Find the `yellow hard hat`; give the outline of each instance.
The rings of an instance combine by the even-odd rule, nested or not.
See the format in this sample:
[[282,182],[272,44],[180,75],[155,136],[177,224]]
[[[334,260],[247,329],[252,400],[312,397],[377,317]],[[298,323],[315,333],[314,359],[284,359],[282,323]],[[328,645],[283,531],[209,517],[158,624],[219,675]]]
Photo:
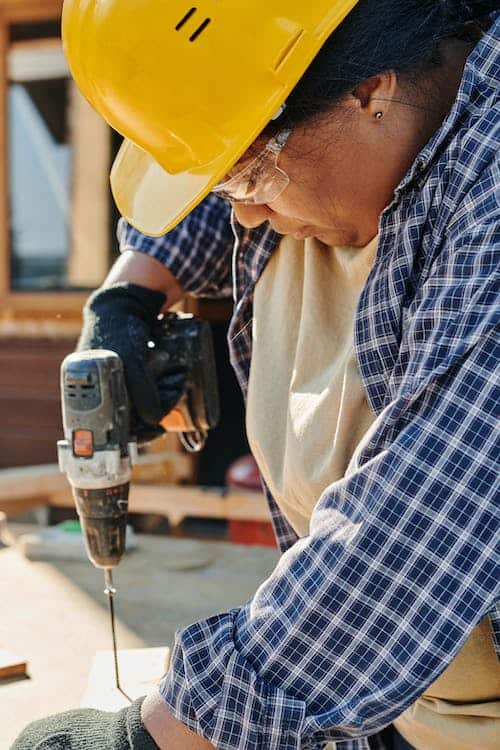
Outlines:
[[145,234],[160,235],[169,231],[197,205],[238,160],[280,108],[325,41],[356,4],[356,0],[198,0],[195,7],[184,0],[64,0],[62,22],[63,41],[71,71],[82,92],[108,123],[126,138],[111,171],[112,190],[119,210],[129,222]]

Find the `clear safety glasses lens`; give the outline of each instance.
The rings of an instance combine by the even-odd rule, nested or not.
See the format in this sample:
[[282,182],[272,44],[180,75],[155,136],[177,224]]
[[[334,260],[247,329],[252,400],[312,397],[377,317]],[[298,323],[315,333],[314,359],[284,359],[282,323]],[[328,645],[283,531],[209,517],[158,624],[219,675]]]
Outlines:
[[284,130],[268,142],[266,146],[250,163],[234,176],[221,182],[213,188],[213,192],[229,201],[246,204],[262,204],[271,203],[279,197],[289,184],[289,177],[277,164],[281,152],[290,136],[291,130]]

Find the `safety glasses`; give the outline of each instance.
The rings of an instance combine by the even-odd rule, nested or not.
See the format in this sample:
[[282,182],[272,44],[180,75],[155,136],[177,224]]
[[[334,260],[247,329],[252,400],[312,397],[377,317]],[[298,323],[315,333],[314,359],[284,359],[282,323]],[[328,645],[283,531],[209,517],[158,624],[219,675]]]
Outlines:
[[234,176],[229,176],[214,187],[211,191],[233,203],[254,204],[265,204],[273,202],[283,193],[290,181],[289,177],[278,165],[278,159],[291,134],[292,129],[284,129],[270,139],[260,153],[238,172]]

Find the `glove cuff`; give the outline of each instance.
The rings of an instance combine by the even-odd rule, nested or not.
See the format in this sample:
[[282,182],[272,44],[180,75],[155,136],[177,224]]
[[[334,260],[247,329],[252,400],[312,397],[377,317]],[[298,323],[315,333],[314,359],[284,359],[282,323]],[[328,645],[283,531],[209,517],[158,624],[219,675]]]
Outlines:
[[158,750],[158,746],[144,726],[141,717],[141,708],[144,698],[144,696],[132,703],[126,710],[126,717],[127,735],[131,750]]
[[10,750],[159,750],[157,745],[142,723],[141,716],[141,707],[145,697],[141,697],[128,706],[116,712],[111,712],[92,709],[79,709],[58,714],[35,721],[28,725],[14,743]]
[[98,289],[90,296],[85,305],[84,309],[96,313],[101,313],[104,305],[112,304],[115,306],[122,303],[126,305],[129,311],[131,306],[135,308],[134,312],[144,320],[151,322],[155,320],[166,301],[166,295],[162,292],[128,282],[117,282],[107,287]]

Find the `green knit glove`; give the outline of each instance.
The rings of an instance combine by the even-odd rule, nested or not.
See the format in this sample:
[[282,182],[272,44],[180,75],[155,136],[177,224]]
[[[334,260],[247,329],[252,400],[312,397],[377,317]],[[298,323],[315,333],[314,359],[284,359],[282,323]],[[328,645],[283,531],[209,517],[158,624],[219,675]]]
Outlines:
[[140,698],[129,706],[117,712],[108,712],[91,709],[72,710],[35,721],[28,725],[12,745],[11,750],[158,750],[158,747],[143,725],[141,718],[141,706],[144,698]]

